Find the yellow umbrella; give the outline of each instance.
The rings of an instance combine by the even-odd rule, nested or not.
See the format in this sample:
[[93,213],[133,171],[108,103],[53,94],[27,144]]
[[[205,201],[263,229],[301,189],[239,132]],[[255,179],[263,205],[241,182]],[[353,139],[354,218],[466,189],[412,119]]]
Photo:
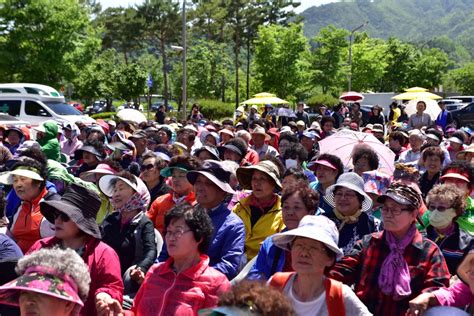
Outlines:
[[254,95],[254,98],[252,98],[241,103],[242,104],[256,105],[269,104],[287,104],[290,102],[279,98],[275,96],[277,95],[263,92],[265,93],[261,93]]
[[276,97],[276,95],[271,93],[262,92],[262,93],[255,94],[254,97],[258,98],[263,97]]
[[429,90],[424,88],[418,87],[412,87],[414,88],[405,89],[406,92],[422,92],[427,91]]
[[392,97],[392,99],[397,100],[405,100],[426,99],[431,99],[435,100],[437,99],[441,99],[443,98],[435,94],[428,92],[428,90],[423,88],[417,87],[413,87],[415,88],[406,89],[404,93]]

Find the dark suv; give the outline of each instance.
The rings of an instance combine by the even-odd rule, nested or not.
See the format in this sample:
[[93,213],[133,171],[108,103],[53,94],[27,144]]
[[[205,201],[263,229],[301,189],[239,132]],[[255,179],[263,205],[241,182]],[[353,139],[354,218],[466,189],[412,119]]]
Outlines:
[[464,126],[472,128],[474,127],[474,102],[472,102],[458,110],[452,111],[451,112],[453,119],[455,121],[457,128],[462,127]]

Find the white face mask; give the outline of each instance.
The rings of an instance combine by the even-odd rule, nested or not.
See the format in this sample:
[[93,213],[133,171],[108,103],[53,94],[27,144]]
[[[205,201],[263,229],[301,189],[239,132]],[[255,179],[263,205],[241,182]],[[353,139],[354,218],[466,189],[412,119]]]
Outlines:
[[430,211],[429,218],[430,224],[434,227],[440,229],[446,228],[447,227],[451,224],[453,219],[456,217],[456,213],[454,209],[450,208],[451,209],[447,209],[443,212],[437,211],[439,210]]
[[297,160],[293,159],[286,159],[285,161],[285,165],[287,169],[291,168],[292,167],[296,167],[298,163]]

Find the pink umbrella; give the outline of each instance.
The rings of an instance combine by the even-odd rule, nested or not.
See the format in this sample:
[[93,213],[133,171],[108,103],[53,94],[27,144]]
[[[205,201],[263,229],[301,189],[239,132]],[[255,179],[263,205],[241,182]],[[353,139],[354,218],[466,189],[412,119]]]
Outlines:
[[374,150],[379,158],[379,168],[378,170],[387,174],[392,175],[394,170],[394,166],[395,154],[386,146],[377,139],[371,134],[353,131],[347,129],[343,129],[324,139],[319,142],[320,149],[320,153],[328,153],[339,157],[342,161],[346,169],[350,169],[353,168],[352,161],[352,156],[353,150],[356,145],[363,144]]
[[357,92],[352,91],[346,92],[345,92],[338,98],[346,102],[358,102],[363,100],[364,98],[365,97],[361,94]]

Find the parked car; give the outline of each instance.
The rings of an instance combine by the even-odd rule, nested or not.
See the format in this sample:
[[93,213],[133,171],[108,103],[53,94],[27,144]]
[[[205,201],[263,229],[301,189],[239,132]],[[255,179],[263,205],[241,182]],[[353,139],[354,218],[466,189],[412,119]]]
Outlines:
[[[106,101],[101,100],[99,101],[95,101],[92,105],[87,107],[85,111],[86,113],[90,115],[100,113],[106,112]],[[111,112],[115,112],[116,110],[114,106],[112,105],[110,109]]]
[[474,102],[474,96],[451,96],[446,98],[451,100],[455,100],[459,101],[456,103],[462,103],[466,105],[470,103]]
[[444,102],[448,111],[452,111],[457,110],[466,105],[461,99],[445,99],[438,101],[438,103],[443,102]]
[[73,101],[69,101],[68,104],[69,104],[78,110],[78,111],[83,112],[84,112],[84,108],[85,108],[84,104],[83,104],[79,102]]
[[465,126],[467,127],[474,128],[474,102],[472,102],[467,105],[461,108],[462,109],[455,110],[451,112],[454,121],[457,127],[461,127]]
[[[151,104],[151,111],[154,112],[158,111],[159,107],[163,105],[164,105],[164,100],[160,100]],[[170,99],[168,102],[168,111],[173,111],[174,109],[172,105],[171,104],[172,101]]]
[[4,113],[0,113],[0,125],[5,126],[13,126],[11,125],[17,126],[21,126],[30,125],[30,123],[19,119],[15,117]]
[[39,84],[19,83],[10,83],[8,84],[0,84],[0,111],[32,124],[32,126],[37,126],[47,120],[54,120],[61,124],[68,122],[74,123],[80,121],[90,124],[96,121],[85,115],[66,102],[64,97],[58,91],[51,87]]

